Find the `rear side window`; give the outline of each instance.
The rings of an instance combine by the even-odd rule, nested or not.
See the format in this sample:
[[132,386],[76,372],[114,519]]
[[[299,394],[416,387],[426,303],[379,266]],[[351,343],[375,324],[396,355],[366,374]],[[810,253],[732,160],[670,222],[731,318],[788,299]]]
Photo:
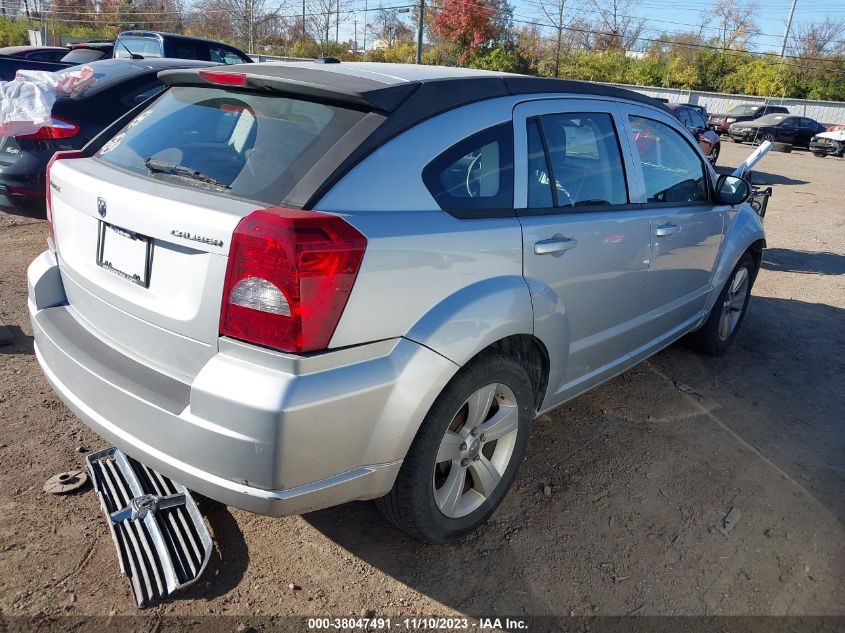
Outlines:
[[505,123],[487,129],[465,139],[449,148],[425,167],[422,174],[424,183],[441,208],[459,217],[499,217],[513,214],[513,140],[511,123]]
[[279,205],[295,185],[366,113],[318,103],[272,95],[229,91],[217,88],[193,87],[174,87],[167,91],[101,148],[97,155],[105,163],[163,182]]
[[251,60],[246,60],[232,50],[222,47],[211,45],[209,46],[210,53],[210,58],[213,62],[229,64],[237,64],[244,63]]
[[633,131],[634,145],[640,158],[648,202],[684,203],[704,201],[708,201],[708,183],[703,162],[689,143],[674,129],[662,123],[642,117],[631,116],[630,120]]
[[200,53],[199,46],[189,41],[184,41],[178,40],[172,43],[173,53],[173,57],[184,59],[196,59],[201,60],[204,56]]
[[628,204],[626,180],[618,139],[611,116],[605,113],[567,113],[546,115],[529,120],[528,129],[529,180],[528,184],[529,208],[546,208],[550,197],[554,207],[596,207]]

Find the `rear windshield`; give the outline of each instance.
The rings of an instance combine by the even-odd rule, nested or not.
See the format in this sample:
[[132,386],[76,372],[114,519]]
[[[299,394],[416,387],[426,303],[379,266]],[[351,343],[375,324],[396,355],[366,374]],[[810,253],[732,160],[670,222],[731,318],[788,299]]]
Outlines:
[[759,118],[757,122],[762,125],[774,125],[779,123],[789,116],[785,114],[770,114]]
[[120,36],[115,43],[114,56],[120,58],[124,58],[131,57],[132,53],[146,58],[151,57],[162,57],[161,43],[158,38],[153,38],[134,36]]
[[78,64],[87,63],[99,60],[105,57],[106,51],[101,49],[85,48],[78,48],[72,50],[63,57],[61,61],[68,62],[72,62]]
[[103,162],[164,182],[274,204],[280,203],[307,171],[364,116],[363,112],[293,98],[202,87],[174,87],[167,91],[99,150],[98,156]]
[[746,115],[752,115],[758,110],[760,106],[744,105],[739,105],[741,106],[736,106],[729,111],[729,114]]

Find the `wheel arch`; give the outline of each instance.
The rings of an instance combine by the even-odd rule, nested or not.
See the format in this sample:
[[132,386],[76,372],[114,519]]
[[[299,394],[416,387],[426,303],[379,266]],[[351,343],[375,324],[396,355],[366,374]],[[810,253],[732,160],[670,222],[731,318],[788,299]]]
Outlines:
[[762,252],[766,245],[765,233],[763,228],[762,221],[749,205],[744,204],[728,226],[719,258],[715,266],[712,278],[712,289],[707,306],[707,314],[711,310],[720,292],[740,258],[747,252],[751,253],[758,271],[762,261]]
[[519,334],[506,337],[495,342],[486,349],[495,349],[506,355],[515,359],[525,370],[532,387],[535,415],[540,409],[548,387],[550,364],[548,351],[543,343],[536,336],[529,334]]

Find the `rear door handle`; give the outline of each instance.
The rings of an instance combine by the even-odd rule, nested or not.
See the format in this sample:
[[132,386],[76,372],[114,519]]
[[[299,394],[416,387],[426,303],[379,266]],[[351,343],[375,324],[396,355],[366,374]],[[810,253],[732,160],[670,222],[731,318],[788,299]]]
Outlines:
[[657,227],[655,233],[657,237],[667,236],[679,233],[682,227],[669,223],[662,225]]
[[534,251],[536,255],[551,254],[566,251],[576,247],[577,245],[577,240],[563,237],[556,236],[552,238],[535,242],[534,247]]

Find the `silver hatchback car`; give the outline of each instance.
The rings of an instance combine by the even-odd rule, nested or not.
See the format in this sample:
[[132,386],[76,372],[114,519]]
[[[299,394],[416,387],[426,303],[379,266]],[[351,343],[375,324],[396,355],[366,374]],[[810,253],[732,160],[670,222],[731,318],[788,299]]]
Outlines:
[[746,203],[750,186],[742,179],[717,175],[672,111],[647,97],[602,85],[435,67],[368,64],[277,63],[161,72],[168,89],[149,105],[133,111],[78,153],[57,155],[49,169],[50,246],[29,267],[29,301],[38,360],[58,395],[93,430],[138,461],[213,499],[269,516],[301,513],[353,500],[373,499],[394,525],[425,541],[446,542],[482,525],[504,498],[526,450],[532,419],[640,362],[683,336],[701,351],[720,354],[730,345],[742,320],[765,245],[762,221]]

